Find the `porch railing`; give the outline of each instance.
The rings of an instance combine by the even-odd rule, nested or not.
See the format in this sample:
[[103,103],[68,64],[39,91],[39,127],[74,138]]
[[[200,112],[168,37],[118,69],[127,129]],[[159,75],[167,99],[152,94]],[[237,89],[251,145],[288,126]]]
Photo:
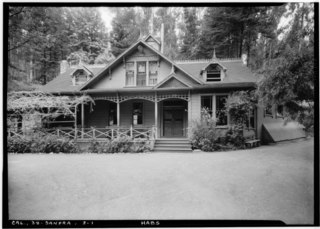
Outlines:
[[[45,134],[53,134],[58,136],[70,138],[74,139],[85,140],[95,139],[100,140],[113,139],[119,137],[128,137],[133,140],[137,139],[154,140],[156,135],[157,128],[155,126],[147,128],[147,127],[140,128],[136,128],[132,127],[126,128],[122,127],[116,128],[92,128],[94,127],[88,128],[60,128],[42,129],[38,130]],[[30,135],[30,131],[27,133],[21,130],[17,131],[8,128],[8,136],[17,136]]]

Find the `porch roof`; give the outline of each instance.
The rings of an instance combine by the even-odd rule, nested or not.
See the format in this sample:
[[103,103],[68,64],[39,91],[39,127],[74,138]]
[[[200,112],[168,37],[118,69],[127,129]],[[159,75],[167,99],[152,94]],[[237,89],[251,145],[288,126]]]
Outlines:
[[63,94],[78,94],[105,93],[114,93],[129,92],[127,93],[134,92],[154,92],[175,91],[187,91],[192,90],[190,91],[196,90],[198,91],[204,89],[234,89],[251,88],[256,87],[256,83],[252,82],[242,82],[234,83],[230,82],[232,83],[211,83],[213,84],[195,86],[191,88],[185,88],[187,87],[179,88],[159,88],[147,87],[139,88],[133,87],[109,89],[90,89],[79,91],[69,91],[65,90],[65,91],[61,90],[61,91],[56,90],[54,93]]

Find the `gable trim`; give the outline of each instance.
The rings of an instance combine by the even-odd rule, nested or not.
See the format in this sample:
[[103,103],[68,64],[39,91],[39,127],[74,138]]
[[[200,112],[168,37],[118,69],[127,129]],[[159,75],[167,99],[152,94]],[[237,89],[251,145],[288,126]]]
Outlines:
[[75,69],[75,70],[70,73],[70,76],[73,77],[73,75],[76,71],[80,70],[84,70],[90,77],[90,75],[93,76],[93,74],[89,69],[84,66],[79,66],[79,67]]
[[175,73],[171,73],[170,75],[163,80],[153,87],[155,89],[157,89],[163,85],[170,80],[174,78],[175,79],[184,85],[190,88],[192,88],[192,86],[185,82],[183,82],[179,79],[177,78]]
[[179,70],[185,74],[193,80],[202,85],[204,83],[191,75],[185,71],[174,62],[169,59],[160,52],[152,47],[142,40],[140,39],[130,47],[124,52],[121,54],[105,68],[98,72],[96,76],[91,79],[81,87],[80,88],[79,90],[82,90],[93,83],[100,78],[103,74],[105,72],[109,69],[114,65],[120,61],[122,62],[123,57],[129,53],[129,52],[140,44],[142,44],[144,45],[165,60],[170,63]]
[[150,37],[156,41],[159,45],[161,44],[160,41],[157,40],[153,35],[149,34],[150,35],[146,35],[148,36],[144,39],[142,40],[146,42]]

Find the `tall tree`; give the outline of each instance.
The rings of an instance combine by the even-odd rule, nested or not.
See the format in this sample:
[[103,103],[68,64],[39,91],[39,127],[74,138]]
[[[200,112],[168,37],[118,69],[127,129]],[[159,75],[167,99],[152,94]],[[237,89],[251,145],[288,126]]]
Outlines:
[[314,54],[314,5],[311,3],[292,3],[289,8],[293,17],[293,22],[289,30],[279,44],[275,47],[278,51],[272,55],[267,64],[261,71],[263,77],[259,86],[259,93],[261,97],[266,104],[282,104],[286,105],[288,118],[299,120],[308,129],[313,129],[314,113],[314,83],[315,77]]
[[112,48],[112,52],[116,57],[124,51],[135,42],[137,41],[140,35],[140,30],[138,24],[137,26],[135,10],[134,8],[117,8],[115,9],[116,15],[112,20],[111,43]]
[[164,24],[164,38],[165,36],[164,43],[164,54],[169,57],[169,58],[174,59],[177,57],[178,51],[177,39],[176,30],[176,18],[178,18],[179,12],[175,8],[171,7],[161,7],[157,9],[155,14],[156,18],[155,23],[155,30],[160,32],[161,24]]
[[181,58],[186,58],[191,59],[196,57],[197,55],[197,48],[198,34],[198,30],[197,25],[199,24],[198,21],[196,13],[196,8],[185,8],[183,9],[184,21],[184,25],[179,28],[183,30],[182,40],[182,44],[180,48],[180,54]]

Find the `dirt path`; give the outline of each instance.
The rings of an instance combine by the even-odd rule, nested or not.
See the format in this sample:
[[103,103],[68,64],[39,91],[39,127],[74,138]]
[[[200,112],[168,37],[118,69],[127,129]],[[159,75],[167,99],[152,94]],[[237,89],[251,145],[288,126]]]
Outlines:
[[303,141],[284,143],[272,146],[264,146],[249,150],[212,153],[159,153],[102,155],[92,154],[70,155],[63,154],[55,155],[19,155],[13,154],[9,155],[9,219],[169,219],[267,219],[280,220],[290,224],[313,224],[313,139]]

